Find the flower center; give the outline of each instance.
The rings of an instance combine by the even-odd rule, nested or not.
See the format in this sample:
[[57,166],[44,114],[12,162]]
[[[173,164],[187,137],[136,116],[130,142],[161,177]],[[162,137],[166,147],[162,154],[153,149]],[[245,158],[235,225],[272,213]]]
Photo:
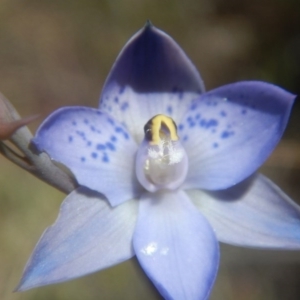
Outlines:
[[136,174],[139,181],[145,189],[151,192],[156,192],[157,190],[166,189],[172,190],[176,189],[184,182],[188,168],[188,161],[186,153],[180,142],[177,132],[177,127],[173,119],[164,115],[156,115],[146,123],[144,127],[145,137],[138,150],[136,160]]

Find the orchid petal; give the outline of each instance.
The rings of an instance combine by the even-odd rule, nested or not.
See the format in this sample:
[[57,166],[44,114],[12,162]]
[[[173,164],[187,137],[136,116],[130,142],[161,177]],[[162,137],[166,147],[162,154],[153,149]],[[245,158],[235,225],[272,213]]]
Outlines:
[[113,206],[135,197],[140,194],[140,186],[136,179],[134,165],[137,146],[125,128],[119,123],[105,113],[95,109],[80,107],[67,107],[58,110],[48,117],[43,123],[39,129],[33,141],[40,151],[44,151],[48,153],[51,158],[67,166],[74,174],[79,184],[99,192],[105,195]]
[[136,228],[133,239],[133,245],[138,259],[145,272],[165,299],[207,299],[215,279],[218,267],[219,259],[219,252],[218,245],[213,231],[206,219],[197,211],[183,191],[169,192],[163,191],[159,193],[145,193],[140,200],[139,213]]
[[137,200],[131,200],[113,209],[105,200],[100,198],[98,194],[81,187],[76,190],[69,195],[62,204],[59,216],[55,223],[44,232],[25,268],[23,276],[17,290],[21,291],[36,287],[65,281],[103,269],[124,261],[134,256],[132,245],[132,237],[136,220],[137,212]]
[[223,242],[239,246],[286,249],[300,249],[300,207],[296,204],[282,191],[277,186],[264,176],[259,174],[233,187],[226,190],[207,193],[199,190],[191,190],[187,192],[190,197],[200,210],[207,218],[214,229],[219,240]]
[[163,113],[176,118],[179,113],[179,120],[192,99],[198,96],[204,89],[203,83],[201,78],[195,67],[180,47],[172,38],[148,23],[145,27],[132,37],[122,50],[115,63],[107,79],[101,96],[100,109],[111,114],[121,122],[125,123],[129,131],[136,137],[139,142],[142,140],[141,136],[143,127],[148,120],[157,114]]
[[141,93],[170,92],[176,90],[194,92],[203,92],[204,88],[202,80],[196,68],[180,47],[170,36],[158,29],[148,22],[145,27],[136,33],[126,44],[119,55],[107,79],[103,91],[102,98],[105,102],[105,96],[110,95],[110,88],[111,84],[116,84],[121,88],[129,86],[136,92]]
[[[151,118],[159,114],[163,114],[169,116],[177,123],[181,120],[191,104],[193,100],[199,97],[199,95],[194,93],[185,93],[181,94],[175,93],[136,94],[130,87],[124,88],[123,96],[115,97],[116,101],[109,104],[109,110],[104,103],[104,106],[100,105],[101,110],[108,111],[113,114],[116,119],[126,126],[126,127],[138,144],[142,142],[144,135],[144,126]],[[111,95],[113,99],[114,94]]]
[[280,139],[286,126],[290,112],[295,96],[274,85],[261,82],[242,82],[224,86],[205,94],[191,105],[189,110],[182,122],[178,126],[178,131],[189,158],[189,170],[184,188],[201,188],[211,190],[225,189],[245,179],[258,169],[270,154]]

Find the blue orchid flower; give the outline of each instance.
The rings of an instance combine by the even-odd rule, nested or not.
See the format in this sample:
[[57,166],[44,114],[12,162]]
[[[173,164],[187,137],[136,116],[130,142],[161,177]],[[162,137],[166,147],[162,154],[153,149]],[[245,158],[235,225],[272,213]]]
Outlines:
[[46,151],[53,160],[63,164],[74,174],[80,186],[64,199],[57,221],[45,231],[28,262],[19,286],[18,291],[68,280],[110,267],[136,255],[141,266],[164,298],[169,299],[207,299],[214,283],[219,263],[219,241],[240,246],[282,249],[300,249],[300,209],[278,187],[264,176],[255,173],[270,154],[280,139],[286,126],[295,95],[271,84],[256,81],[233,83],[205,93],[200,75],[180,47],[168,35],[148,24],[130,39],[117,59],[106,81],[98,109],[83,107],[65,107],[56,111],[46,119],[38,130],[33,142],[40,151]]

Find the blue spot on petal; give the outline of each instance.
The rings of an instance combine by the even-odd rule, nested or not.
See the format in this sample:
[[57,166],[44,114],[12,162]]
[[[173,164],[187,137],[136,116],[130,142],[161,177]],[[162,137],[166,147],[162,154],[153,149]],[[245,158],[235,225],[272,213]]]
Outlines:
[[206,127],[208,128],[213,127],[218,125],[218,121],[214,119],[211,119],[207,122]]
[[114,151],[116,150],[115,146],[110,142],[107,142],[106,145],[109,150]]
[[172,106],[168,106],[167,109],[167,113],[171,115],[173,111],[173,110]]
[[195,110],[197,108],[197,104],[195,103],[193,103],[190,108],[191,110]]
[[90,122],[86,119],[84,119],[84,123],[87,124]]
[[106,146],[102,144],[97,144],[96,149],[99,150],[105,150],[106,148]]
[[123,134],[124,138],[128,140],[129,138],[129,136],[127,132],[123,132]]
[[75,122],[74,120],[72,123],[73,126],[76,126],[77,124],[76,120]]
[[224,111],[221,111],[220,114],[222,117],[226,117],[227,115],[228,114]]
[[213,143],[213,148],[218,148],[219,146],[219,144],[217,143]]
[[102,160],[103,162],[108,163],[109,161],[109,159],[107,155],[104,155],[102,158]]
[[82,131],[77,130],[75,131],[77,135],[83,139],[85,141],[86,140],[85,133]]
[[183,124],[179,124],[178,127],[179,132],[180,131],[183,130],[184,126]]
[[123,103],[122,103],[121,107],[120,107],[122,111],[126,111],[129,106],[130,105],[126,102],[125,102]]
[[119,98],[117,97],[115,97],[114,100],[115,103],[119,103]]
[[245,115],[247,112],[247,110],[246,109],[242,109],[241,113]]
[[68,140],[70,144],[73,140],[73,136],[69,136]]
[[94,152],[91,153],[92,158],[96,159],[98,156],[98,154]]
[[110,139],[112,142],[116,142],[117,140],[117,139],[113,134],[110,138]]
[[124,86],[119,89],[119,94],[123,94],[125,90],[125,87]]
[[113,127],[114,125],[114,120],[110,118],[107,118],[108,123],[112,125]]
[[81,157],[81,162],[85,162],[86,160],[86,158],[85,157]]
[[234,132],[232,131],[223,131],[221,135],[221,138],[224,139],[228,138],[233,135],[234,135]]

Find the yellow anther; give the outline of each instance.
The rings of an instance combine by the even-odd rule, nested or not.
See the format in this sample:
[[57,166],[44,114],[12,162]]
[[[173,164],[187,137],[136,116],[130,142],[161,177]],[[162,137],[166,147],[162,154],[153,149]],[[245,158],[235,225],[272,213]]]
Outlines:
[[148,121],[144,128],[146,136],[146,137],[150,142],[151,145],[159,145],[161,141],[161,136],[166,136],[166,132],[163,129],[163,125],[167,131],[172,141],[176,141],[179,139],[177,133],[177,128],[175,123],[172,118],[169,117],[165,115],[160,114],[155,116],[153,118]]

